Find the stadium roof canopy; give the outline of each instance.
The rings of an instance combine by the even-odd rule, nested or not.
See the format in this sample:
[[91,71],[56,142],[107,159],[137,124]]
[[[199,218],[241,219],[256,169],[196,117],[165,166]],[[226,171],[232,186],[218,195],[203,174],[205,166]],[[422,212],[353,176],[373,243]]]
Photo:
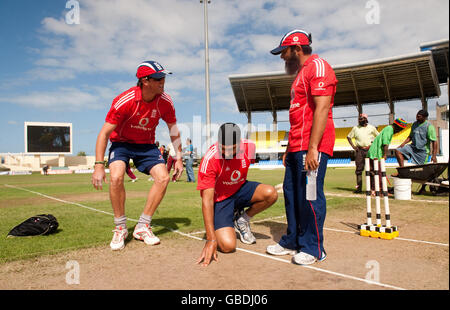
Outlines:
[[421,51],[431,51],[432,53],[439,82],[440,83],[447,83],[447,79],[449,76],[449,40],[441,40],[439,41],[435,41],[423,43],[419,46]]
[[[362,111],[362,104],[380,103],[384,102],[389,104],[391,113],[393,115],[393,101],[421,99],[423,105],[426,106],[426,99],[440,96],[439,82],[444,80],[445,71],[439,71],[442,76],[438,77],[435,65],[435,57],[438,62],[439,68],[443,67],[442,57],[447,59],[447,77],[448,75],[448,57],[442,56],[440,46],[446,47],[448,55],[448,40],[422,47],[430,49],[421,52],[394,57],[362,62],[343,65],[333,66],[338,80],[338,84],[334,107],[351,106],[356,106],[358,111]],[[249,117],[251,112],[263,112],[272,111],[275,115],[278,110],[288,110],[290,105],[290,90],[294,77],[282,71],[265,73],[230,75],[229,80],[240,112],[246,112]]]

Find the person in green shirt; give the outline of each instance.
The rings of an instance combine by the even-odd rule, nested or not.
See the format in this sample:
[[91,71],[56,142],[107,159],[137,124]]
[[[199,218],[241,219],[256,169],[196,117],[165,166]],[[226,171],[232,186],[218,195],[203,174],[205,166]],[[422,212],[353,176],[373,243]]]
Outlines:
[[[399,133],[407,127],[407,123],[403,118],[398,118],[394,120],[392,125],[386,126],[374,140],[368,152],[367,156],[370,160],[371,171],[373,171],[374,164],[373,160],[376,159],[387,158],[388,148],[394,134]],[[380,176],[379,180],[380,182],[380,189],[381,187],[381,182],[382,178],[381,171],[381,165],[379,161],[378,171]]]
[[[437,163],[436,152],[437,154],[437,140],[435,127],[427,121],[428,112],[424,110],[419,110],[416,116],[416,122],[414,122],[411,128],[411,132],[407,139],[395,150],[395,154],[400,167],[404,167],[404,160],[407,159],[407,160],[411,159],[411,162],[416,165],[420,165],[426,163],[431,152],[431,160],[433,163]],[[412,144],[406,144],[410,142]]]
[[392,125],[386,126],[374,140],[368,152],[367,156],[371,159],[379,159],[383,158],[386,159],[389,145],[392,139],[393,135],[401,131],[406,128],[407,124],[405,120],[401,118],[396,118]]

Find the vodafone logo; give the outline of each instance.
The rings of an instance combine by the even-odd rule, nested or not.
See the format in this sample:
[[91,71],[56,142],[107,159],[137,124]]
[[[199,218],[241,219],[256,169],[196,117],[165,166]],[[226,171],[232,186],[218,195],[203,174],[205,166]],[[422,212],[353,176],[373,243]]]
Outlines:
[[241,175],[241,174],[239,170],[234,170],[232,173],[230,178],[232,179],[230,180],[234,182],[240,179]]
[[318,86],[322,88],[324,86],[324,82],[320,82],[319,81]]
[[139,121],[139,125],[143,127],[144,127],[149,123],[149,119],[147,118],[143,118]]
[[300,39],[296,36],[294,38],[293,36],[293,41],[296,42]]

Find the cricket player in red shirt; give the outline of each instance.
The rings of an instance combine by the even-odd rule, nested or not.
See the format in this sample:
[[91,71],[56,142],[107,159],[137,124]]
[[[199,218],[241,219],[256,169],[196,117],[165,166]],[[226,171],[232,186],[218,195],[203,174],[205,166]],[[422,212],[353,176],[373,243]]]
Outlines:
[[328,158],[332,156],[335,139],[335,131],[332,113],[332,109],[338,81],[332,68],[325,60],[312,53],[311,44],[311,34],[301,30],[293,30],[284,35],[278,47],[270,52],[275,55],[281,54],[281,58],[285,61],[285,68],[287,74],[296,76],[291,87],[291,98],[289,114],[290,126],[288,145],[282,160],[286,168],[283,186],[287,223],[287,233],[283,235],[278,244],[267,246],[267,252],[273,255],[282,255],[291,254],[295,263],[302,265],[307,265],[326,259],[326,253],[323,246],[323,228],[326,212],[326,202],[323,190],[323,186],[327,165]]
[[200,192],[202,199],[202,209],[206,234],[206,243],[197,263],[202,263],[203,266],[208,266],[212,259],[217,261],[217,249],[225,253],[235,252],[236,246],[236,232],[238,233],[241,241],[247,244],[252,244],[257,241],[250,229],[249,221],[255,215],[263,211],[275,203],[279,195],[273,186],[255,182],[247,181],[247,175],[250,164],[255,161],[255,143],[241,138],[240,129],[235,123],[224,123],[219,130],[219,140],[211,146],[203,158],[198,173],[198,184],[197,188]]
[[170,133],[171,140],[177,151],[177,161],[175,165],[175,172],[179,177],[183,170],[180,135],[178,131],[174,105],[169,95],[164,92],[165,76],[170,73],[155,61],[145,61],[138,66],[136,75],[138,79],[137,85],[122,93],[114,99],[103,126],[98,136],[96,144],[96,157],[95,168],[92,178],[92,184],[97,189],[102,189],[102,182],[106,180],[105,170],[103,161],[108,139],[112,142],[109,151],[110,185],[109,190],[111,203],[114,213],[114,220],[115,226],[113,238],[110,244],[112,250],[123,250],[128,232],[126,225],[124,175],[130,159],[132,159],[137,169],[141,172],[152,176],[154,183],[149,192],[145,206],[133,233],[133,237],[150,245],[160,244],[160,239],[153,234],[150,226],[152,217],[164,196],[169,182],[169,175],[162,156],[155,143],[155,130],[161,118],[166,122]]

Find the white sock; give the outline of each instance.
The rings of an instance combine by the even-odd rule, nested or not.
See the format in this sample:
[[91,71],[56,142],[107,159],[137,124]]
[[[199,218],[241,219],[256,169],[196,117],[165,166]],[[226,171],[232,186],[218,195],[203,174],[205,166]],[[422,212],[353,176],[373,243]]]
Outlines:
[[137,226],[139,227],[143,226],[147,224],[150,225],[152,217],[152,216],[144,214],[145,213],[142,213],[138,221],[138,222]]
[[127,218],[124,214],[123,216],[116,218],[118,217],[114,217],[114,222],[115,226],[120,226],[125,229],[127,228],[126,224],[127,220]]
[[240,218],[246,220],[244,221],[250,222],[250,221],[252,217],[251,217],[246,213],[248,212],[244,212]]

